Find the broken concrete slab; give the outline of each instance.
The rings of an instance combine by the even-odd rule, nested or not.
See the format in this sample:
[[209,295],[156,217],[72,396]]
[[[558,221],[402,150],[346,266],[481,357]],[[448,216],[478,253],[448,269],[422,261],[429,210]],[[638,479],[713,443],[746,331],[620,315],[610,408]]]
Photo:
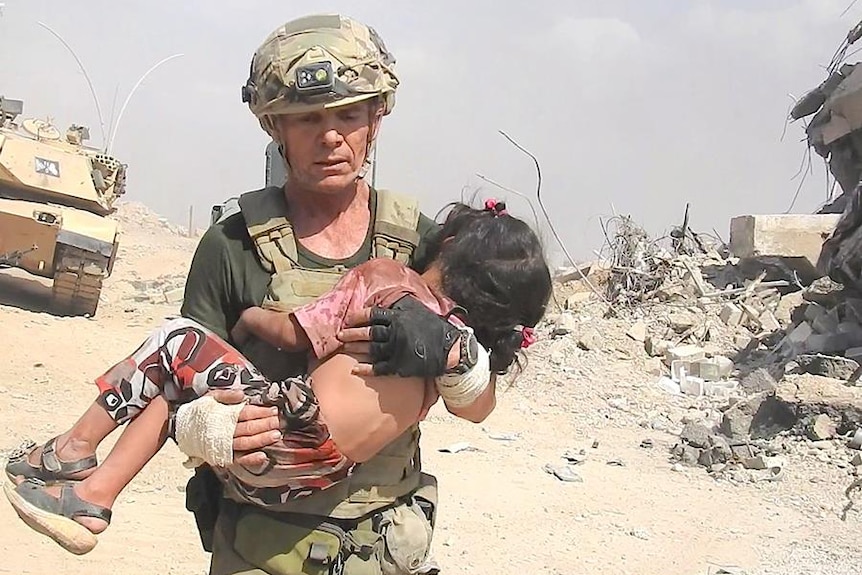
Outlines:
[[769,392],[764,392],[737,403],[725,411],[722,417],[721,426],[722,433],[733,440],[760,439],[769,439],[783,431],[793,428],[797,421],[794,411],[778,400]]
[[838,214],[782,214],[778,215],[743,215],[732,218],[730,225],[730,249],[732,254],[741,259],[778,260],[799,274],[802,281],[809,283],[822,275],[817,272],[817,263],[824,240],[832,233],[840,217]]
[[862,388],[849,387],[839,380],[806,374],[788,376],[777,388],[775,400],[791,413],[794,420],[793,429],[801,434],[805,434],[807,426],[822,414],[827,415],[836,425],[836,433],[842,435],[862,427]]
[[832,356],[820,354],[800,354],[795,359],[801,372],[840,380],[849,380],[859,369],[860,365],[855,360],[839,356]]
[[743,377],[740,383],[743,391],[747,394],[756,394],[764,392],[773,392],[779,387],[776,380],[767,368],[759,368]]

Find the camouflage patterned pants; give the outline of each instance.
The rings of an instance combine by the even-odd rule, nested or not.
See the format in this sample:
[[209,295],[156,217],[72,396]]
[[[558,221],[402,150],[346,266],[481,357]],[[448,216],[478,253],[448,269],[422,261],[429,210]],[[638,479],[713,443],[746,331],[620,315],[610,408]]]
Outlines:
[[263,469],[252,469],[237,465],[215,471],[233,493],[250,503],[265,506],[270,503],[281,503],[319,491],[347,477],[354,466],[335,446],[324,423],[319,419],[319,408],[311,388],[303,378],[292,378],[282,381],[269,381],[239,352],[215,334],[192,320],[181,318],[168,321],[152,332],[139,348],[95,380],[100,392],[98,401],[119,426],[133,419],[156,397],[161,395],[174,406],[199,398],[212,389],[241,389],[252,405],[278,406],[285,432],[281,441],[263,450],[269,458]]

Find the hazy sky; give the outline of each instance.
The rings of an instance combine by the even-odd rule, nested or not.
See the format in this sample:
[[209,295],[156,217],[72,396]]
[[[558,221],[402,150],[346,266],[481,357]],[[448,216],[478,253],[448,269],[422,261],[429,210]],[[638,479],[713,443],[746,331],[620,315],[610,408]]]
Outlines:
[[[53,117],[63,132],[70,123],[89,125],[93,144],[102,146],[98,117],[86,83],[69,51],[37,22],[48,24],[74,48],[93,80],[107,124],[141,75],[158,60],[176,53],[185,54],[154,71],[134,95],[118,129],[113,152],[129,165],[128,200],[140,201],[174,221],[182,224],[192,203],[202,226],[213,202],[262,186],[266,137],[239,97],[253,52],[269,32],[284,21],[310,12],[341,11],[373,25],[396,57],[401,82],[394,113],[385,119],[380,144],[378,185],[415,193],[430,216],[466,188],[500,196],[476,172],[533,196],[536,184],[532,163],[496,131],[504,130],[539,157],[544,173],[543,198],[569,249],[579,259],[602,247],[599,219],[613,212],[631,214],[654,235],[681,221],[685,203],[691,201],[693,229],[728,234],[730,217],[747,213],[782,213],[788,208],[798,182],[793,180],[805,152],[803,126],[793,123],[780,140],[791,94],[798,97],[824,79],[824,66],[849,29],[862,17],[862,2],[841,17],[851,0],[650,0],[412,1],[270,1],[4,0],[6,5],[0,23],[0,95],[25,100],[25,116]],[[823,165],[815,155],[815,170],[806,182],[794,212],[812,212],[823,202],[826,192]],[[526,203],[514,196],[509,204],[518,215],[529,215]]]

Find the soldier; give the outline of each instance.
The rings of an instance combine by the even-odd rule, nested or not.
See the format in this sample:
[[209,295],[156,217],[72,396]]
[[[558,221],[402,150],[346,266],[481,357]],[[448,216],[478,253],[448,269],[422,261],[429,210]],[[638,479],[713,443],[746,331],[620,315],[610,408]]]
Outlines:
[[[291,21],[274,31],[255,53],[242,97],[268,134],[279,144],[289,176],[284,188],[269,188],[241,196],[241,211],[209,229],[200,242],[190,270],[182,312],[226,338],[244,308],[259,305],[286,310],[314,299],[330,288],[345,270],[373,257],[392,257],[422,271],[424,247],[437,229],[434,222],[420,213],[415,199],[370,188],[363,178],[382,117],[392,112],[398,80],[394,72],[394,59],[374,30],[354,20],[339,15],[314,15]],[[321,573],[415,573],[426,562],[435,518],[437,480],[421,471],[418,426],[414,426],[339,485],[283,506],[283,514],[266,513],[224,498],[211,470],[199,468],[187,487],[187,507],[195,512],[204,547],[212,550],[211,575]],[[346,331],[343,338],[350,350],[370,352],[376,374],[436,376],[443,373],[450,342],[444,341],[443,320],[418,308],[388,311],[369,310],[364,318],[371,326]],[[236,456],[249,463],[277,425],[277,417],[246,406],[235,434]],[[284,377],[304,372],[304,349],[291,356],[256,339],[240,348],[269,378]],[[494,407],[493,387],[479,400],[455,414],[470,420],[482,421]],[[425,348],[421,358],[413,350]]]

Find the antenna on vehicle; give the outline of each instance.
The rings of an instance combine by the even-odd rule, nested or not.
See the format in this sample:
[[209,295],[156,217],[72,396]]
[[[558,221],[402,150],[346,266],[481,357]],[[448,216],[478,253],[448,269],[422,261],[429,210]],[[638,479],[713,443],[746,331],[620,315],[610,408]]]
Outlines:
[[67,49],[76,61],[83,74],[88,85],[95,104],[100,126],[103,145],[107,143],[106,139],[105,126],[100,104],[92,83],[83,64],[77,55],[68,43],[56,32],[47,25],[42,22],[36,22],[41,26],[47,30],[59,40]]

